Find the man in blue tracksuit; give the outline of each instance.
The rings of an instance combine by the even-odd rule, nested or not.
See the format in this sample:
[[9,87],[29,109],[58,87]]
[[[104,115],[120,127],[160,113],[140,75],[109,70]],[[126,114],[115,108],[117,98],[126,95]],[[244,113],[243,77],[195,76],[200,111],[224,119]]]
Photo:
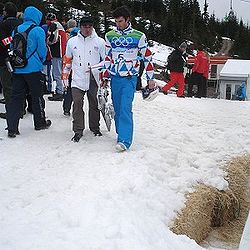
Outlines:
[[51,121],[45,119],[43,92],[43,76],[41,72],[43,68],[43,63],[46,59],[47,51],[45,40],[45,34],[42,28],[39,26],[42,18],[42,14],[37,8],[30,6],[25,9],[24,14],[24,23],[17,27],[17,32],[23,32],[27,30],[31,25],[35,25],[30,31],[27,38],[27,47],[26,58],[29,60],[26,66],[22,68],[16,68],[13,73],[13,87],[11,99],[8,110],[7,115],[8,133],[8,137],[13,138],[19,133],[18,127],[19,123],[20,115],[22,110],[23,104],[27,89],[30,91],[32,99],[32,107],[34,119],[34,126],[35,130],[39,130],[48,128],[51,124]]
[[107,79],[111,78],[111,84],[112,98],[115,114],[115,121],[116,131],[118,135],[116,149],[119,152],[125,151],[131,147],[133,136],[133,127],[132,104],[137,82],[137,77],[139,73],[140,63],[138,56],[140,54],[144,62],[147,79],[149,88],[155,88],[154,73],[154,68],[152,62],[152,54],[149,48],[145,34],[132,28],[130,21],[131,16],[130,13],[126,7],[123,6],[116,9],[113,13],[117,27],[106,34],[106,49],[103,76],[104,86]]

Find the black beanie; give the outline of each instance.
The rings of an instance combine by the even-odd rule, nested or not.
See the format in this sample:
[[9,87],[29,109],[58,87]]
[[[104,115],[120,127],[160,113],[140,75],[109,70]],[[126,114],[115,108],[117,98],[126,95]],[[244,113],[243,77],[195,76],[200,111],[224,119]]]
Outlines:
[[4,8],[6,12],[8,17],[16,17],[17,13],[17,8],[15,4],[11,2],[7,2],[6,4],[5,2]]

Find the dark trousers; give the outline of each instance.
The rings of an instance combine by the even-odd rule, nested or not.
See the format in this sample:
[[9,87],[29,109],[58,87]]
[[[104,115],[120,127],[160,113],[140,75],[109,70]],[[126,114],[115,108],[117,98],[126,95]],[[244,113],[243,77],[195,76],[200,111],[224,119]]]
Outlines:
[[8,70],[6,66],[0,66],[0,80],[2,84],[3,91],[3,95],[6,102],[6,104],[10,102],[11,95],[12,91],[12,79],[11,81],[12,75]]
[[69,86],[68,86],[66,91],[64,93],[63,110],[65,110],[63,111],[70,112],[73,100],[72,95],[71,85],[72,79],[72,74],[70,74],[69,79]]
[[84,100],[84,96],[86,92],[89,104],[89,127],[91,131],[99,131],[100,121],[100,112],[98,108],[97,93],[98,87],[95,81],[93,76],[91,75],[89,90],[88,91],[84,91],[74,87],[72,87],[73,107],[73,131],[76,133],[82,133],[85,128],[85,120],[84,122],[85,114],[83,108]]
[[190,77],[188,85],[188,96],[190,97],[194,95],[193,90],[193,85],[197,85],[198,90],[195,96],[199,98],[202,97],[206,97],[207,95],[207,81],[206,79],[201,73],[193,72]]
[[24,102],[24,111],[25,111],[27,107],[27,111],[31,113],[33,113],[32,108],[32,97],[28,89],[28,92],[26,94],[26,100]]
[[202,83],[200,93],[201,91],[201,96],[203,97],[207,97],[207,80],[203,75],[202,79]]
[[6,66],[0,66],[0,78],[2,85],[3,90],[3,94],[5,101],[6,104],[5,105],[6,112],[7,112],[9,103],[10,103],[11,96],[12,90],[12,75],[8,70]]
[[43,85],[44,85],[42,73],[40,72],[34,72],[36,73],[24,74],[13,74],[13,80],[12,85],[13,83],[12,95],[11,100],[8,106],[7,118],[8,130],[12,132],[17,132],[18,130],[19,121],[20,117],[23,107],[24,100],[26,96],[27,90],[29,90],[31,95],[33,115],[34,127],[40,127],[45,125],[45,111],[44,113],[45,102],[43,98]]

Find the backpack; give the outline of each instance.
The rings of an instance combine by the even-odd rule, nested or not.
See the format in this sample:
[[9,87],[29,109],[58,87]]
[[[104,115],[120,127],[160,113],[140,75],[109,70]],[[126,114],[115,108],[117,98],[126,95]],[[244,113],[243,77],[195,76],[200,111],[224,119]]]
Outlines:
[[22,68],[26,66],[28,62],[28,60],[36,51],[35,49],[28,58],[26,58],[27,46],[28,35],[29,33],[36,25],[32,24],[26,31],[22,32],[18,32],[16,27],[14,31],[14,34],[11,47],[12,48],[11,51],[12,54],[11,59],[11,63],[12,67],[17,68]]

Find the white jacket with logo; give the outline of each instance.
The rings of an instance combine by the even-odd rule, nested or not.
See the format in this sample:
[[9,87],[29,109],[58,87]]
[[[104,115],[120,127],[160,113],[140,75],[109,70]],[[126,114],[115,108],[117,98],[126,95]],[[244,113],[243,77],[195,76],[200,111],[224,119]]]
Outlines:
[[[87,37],[83,37],[79,32],[76,36],[69,39],[67,43],[66,52],[64,60],[63,71],[63,75],[68,73],[72,69],[72,80],[71,87],[75,87],[85,91],[89,90],[90,74],[89,67],[96,65],[104,60],[105,52],[105,41],[97,35],[93,29],[92,35]],[[99,84],[99,69],[92,69],[92,72],[98,84]]]

